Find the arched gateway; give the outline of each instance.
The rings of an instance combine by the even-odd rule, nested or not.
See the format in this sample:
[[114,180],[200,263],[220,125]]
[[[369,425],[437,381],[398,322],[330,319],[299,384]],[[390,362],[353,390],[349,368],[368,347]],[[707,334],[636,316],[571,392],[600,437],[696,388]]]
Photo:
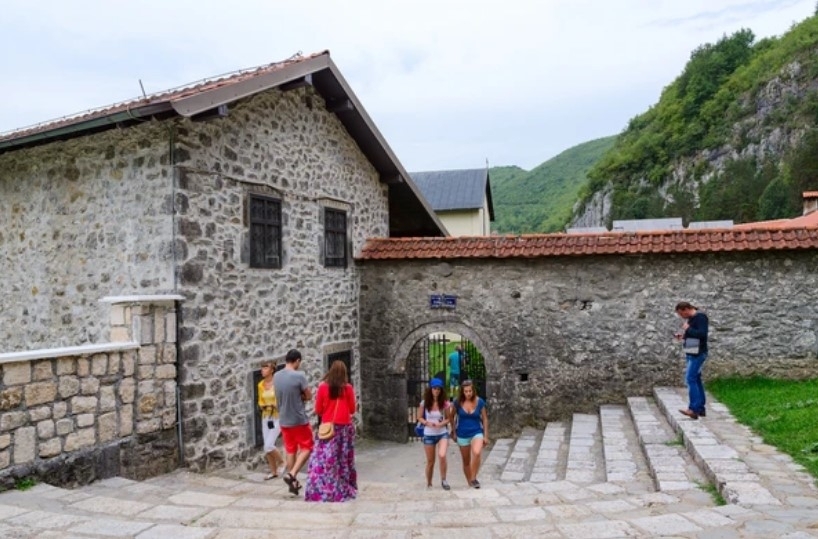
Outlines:
[[[402,442],[409,440],[410,434],[409,424],[414,424],[414,416],[420,397],[430,378],[440,371],[432,372],[436,365],[428,362],[427,354],[430,346],[430,336],[441,335],[455,335],[477,353],[475,373],[480,374],[479,387],[484,398],[491,403],[496,384],[494,376],[498,369],[496,354],[485,338],[469,324],[460,319],[455,312],[436,314],[433,320],[418,320],[411,324],[400,324],[401,329],[391,324],[399,321],[394,317],[390,319],[378,317],[379,323],[374,325],[382,330],[381,339],[371,325],[373,338],[362,340],[361,368],[362,372],[362,402],[367,403],[362,408],[364,423],[368,436]],[[443,344],[441,337],[437,344]]]
[[[487,361],[474,339],[476,332],[461,323],[440,325],[444,329],[437,329],[438,324],[427,324],[411,332],[399,346],[397,360],[398,371],[405,373],[406,382],[407,434],[409,438],[414,438],[414,426],[418,420],[417,413],[418,404],[422,399],[431,378],[435,377],[444,381],[447,391],[453,385],[448,357],[455,351],[456,346],[461,346],[463,363],[462,371],[454,385],[462,379],[471,379],[480,396],[487,400]],[[449,396],[454,399],[458,396],[450,391]]]

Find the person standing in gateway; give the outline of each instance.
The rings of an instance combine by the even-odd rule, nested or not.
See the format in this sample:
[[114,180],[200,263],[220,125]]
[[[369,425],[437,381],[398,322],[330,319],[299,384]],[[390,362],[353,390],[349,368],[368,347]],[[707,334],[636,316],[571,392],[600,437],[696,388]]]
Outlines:
[[688,408],[679,410],[680,413],[692,419],[706,416],[705,402],[706,397],[701,374],[704,363],[708,356],[708,343],[709,321],[707,316],[690,303],[682,301],[678,303],[675,308],[676,313],[685,320],[680,332],[675,335],[677,339],[682,340],[687,364],[685,378],[689,394],[689,401]]
[[291,349],[286,356],[286,367],[275,375],[273,381],[279,409],[279,418],[286,456],[286,472],[283,477],[284,481],[289,486],[289,492],[297,496],[302,486],[297,478],[298,473],[308,460],[314,446],[313,434],[306,411],[305,402],[312,400],[312,392],[308,385],[306,375],[299,370],[302,359],[301,353],[296,349]]
[[449,368],[449,376],[450,396],[454,399],[456,391],[460,385],[461,379],[461,374],[464,364],[464,357],[462,345],[458,344],[453,352],[448,356]]

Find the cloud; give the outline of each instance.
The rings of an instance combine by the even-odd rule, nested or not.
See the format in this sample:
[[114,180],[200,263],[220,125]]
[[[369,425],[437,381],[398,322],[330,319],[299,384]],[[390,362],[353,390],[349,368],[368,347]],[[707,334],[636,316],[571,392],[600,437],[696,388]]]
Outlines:
[[657,20],[651,23],[660,27],[665,27],[681,25],[693,25],[697,28],[713,28],[727,24],[731,25],[739,21],[773,12],[779,12],[784,9],[802,4],[802,0],[760,0],[726,5],[720,9],[703,11],[684,16]]
[[407,169],[472,168],[486,162],[532,167],[572,145],[620,131],[632,117],[656,102],[663,87],[678,75],[695,47],[746,26],[760,37],[784,32],[791,22],[813,14],[814,0],[619,0],[613,3],[596,0],[416,0],[412,2],[312,0],[304,2],[185,0],[143,0],[139,3],[47,0],[5,0],[3,9],[4,31],[0,36],[1,57],[0,132],[138,96],[140,79],[149,93],[236,70],[284,59],[299,51],[310,53],[327,49],[370,115]]

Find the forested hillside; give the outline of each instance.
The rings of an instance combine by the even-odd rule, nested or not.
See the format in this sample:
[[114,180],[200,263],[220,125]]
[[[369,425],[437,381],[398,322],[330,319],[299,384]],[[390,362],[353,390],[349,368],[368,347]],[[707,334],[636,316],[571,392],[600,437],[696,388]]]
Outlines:
[[572,224],[580,226],[610,225],[611,220],[679,216],[686,221],[725,219],[744,222],[800,215],[800,192],[818,188],[818,17],[810,17],[780,37],[757,40],[748,28],[696,49],[681,74],[664,89],[657,104],[631,120],[610,151],[588,173],[590,180],[583,188]]
[[524,233],[561,231],[571,216],[571,211],[581,187],[587,182],[586,173],[613,144],[615,137],[608,137],[584,143],[569,149],[529,171],[516,167],[494,167],[489,170],[495,214],[492,230],[498,233]]

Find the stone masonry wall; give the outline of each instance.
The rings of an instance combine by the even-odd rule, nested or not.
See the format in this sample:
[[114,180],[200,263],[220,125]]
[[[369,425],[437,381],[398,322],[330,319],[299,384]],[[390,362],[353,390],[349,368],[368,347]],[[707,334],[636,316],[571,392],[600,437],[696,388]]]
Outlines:
[[[304,356],[302,367],[315,385],[324,373],[327,354],[345,349],[353,352],[352,382],[360,388],[357,352],[358,326],[358,270],[350,259],[347,268],[325,268],[321,257],[324,234],[322,209],[327,206],[347,210],[350,251],[357,254],[366,238],[388,235],[388,195],[386,186],[335,115],[326,111],[321,97],[310,88],[282,92],[273,90],[231,105],[226,118],[201,123],[185,122],[178,131],[178,147],[189,158],[179,162],[177,205],[179,211],[180,293],[186,297],[180,317],[182,352],[181,380],[185,462],[194,469],[210,468],[254,454],[253,394],[252,373],[265,356],[281,361],[289,348],[298,347]],[[281,269],[249,268],[246,204],[250,192],[279,197],[282,202],[283,265]]]
[[[413,345],[424,336],[436,331],[453,331],[475,341],[485,358],[488,378],[487,388],[493,437],[514,432],[527,425],[536,425],[577,412],[591,412],[598,404],[623,402],[628,395],[648,395],[654,385],[683,386],[684,356],[671,337],[682,323],[674,314],[675,303],[684,299],[703,309],[711,319],[710,352],[704,371],[705,376],[758,374],[785,377],[818,376],[818,251],[692,254],[688,255],[614,256],[526,259],[435,261],[366,261],[361,266],[361,364],[365,429],[370,436],[398,440],[406,439],[405,359]],[[457,294],[457,309],[452,312],[429,309],[429,294]]]
[[160,293],[173,291],[172,236],[172,176],[169,164],[169,132],[166,125],[148,122],[135,126],[0,154],[0,213],[4,222],[0,232],[0,273],[3,277],[3,292],[0,296],[0,353],[107,341],[108,331],[106,307],[98,303],[99,298],[111,294]]
[[176,430],[176,393],[175,312],[174,301],[132,302],[112,305],[111,313],[112,342],[98,345],[0,355],[0,488],[12,488],[19,478],[32,477],[50,484],[72,486],[118,475],[139,479],[170,471],[178,465],[178,448]]

